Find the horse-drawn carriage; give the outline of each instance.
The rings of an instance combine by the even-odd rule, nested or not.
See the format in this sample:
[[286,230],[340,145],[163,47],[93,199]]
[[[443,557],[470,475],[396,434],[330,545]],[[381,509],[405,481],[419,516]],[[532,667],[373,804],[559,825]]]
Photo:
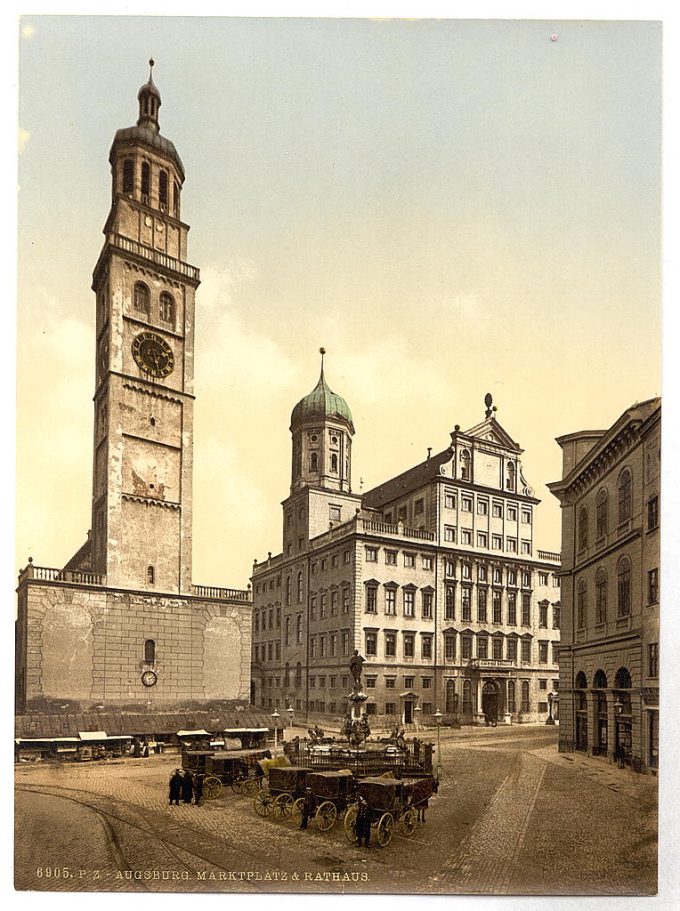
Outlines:
[[315,809],[314,819],[319,830],[326,831],[332,829],[338,817],[342,818],[355,799],[355,792],[356,780],[352,772],[348,770],[336,770],[321,772],[310,772],[306,779],[305,786],[310,789]]
[[296,815],[301,815],[307,777],[309,769],[296,766],[287,765],[269,767],[268,786],[261,789],[255,794],[254,803],[255,810],[258,815],[264,817],[272,815],[276,818],[289,818],[295,810]]
[[[403,780],[391,777],[373,777],[360,780],[356,783],[356,800],[363,799],[368,804],[371,826],[375,828],[377,842],[382,847],[386,847],[390,842],[397,827],[400,834],[409,837],[415,832],[417,817],[415,802],[422,803],[437,790],[435,780],[431,777],[412,780]],[[357,838],[356,825],[359,806],[353,805],[346,813],[344,821],[345,836],[352,842]]]
[[182,769],[191,771],[195,775],[203,775],[203,794],[206,799],[214,799],[220,796],[225,786],[230,786],[234,792],[252,796],[258,790],[262,772],[259,762],[272,754],[267,750],[238,750],[231,752],[196,751],[185,751],[182,755]]

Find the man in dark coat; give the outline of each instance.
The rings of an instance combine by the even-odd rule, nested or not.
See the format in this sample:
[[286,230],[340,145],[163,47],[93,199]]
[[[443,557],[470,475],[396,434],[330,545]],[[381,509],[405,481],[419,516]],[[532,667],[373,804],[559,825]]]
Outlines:
[[198,806],[202,804],[203,800],[203,778],[204,778],[202,774],[197,774],[195,779],[194,786],[195,805]]
[[179,805],[182,791],[182,774],[180,769],[176,769],[171,775],[169,783],[169,803],[170,805],[174,804]]
[[184,803],[192,803],[194,789],[193,782],[193,777],[190,771],[186,770],[182,778],[181,791],[182,799]]
[[358,810],[356,822],[356,826],[357,844],[361,847],[363,842],[367,849],[369,847],[371,827],[370,810],[366,799],[359,797]]
[[309,818],[313,815],[315,807],[311,788],[306,788],[303,802],[300,829],[305,831],[308,827]]

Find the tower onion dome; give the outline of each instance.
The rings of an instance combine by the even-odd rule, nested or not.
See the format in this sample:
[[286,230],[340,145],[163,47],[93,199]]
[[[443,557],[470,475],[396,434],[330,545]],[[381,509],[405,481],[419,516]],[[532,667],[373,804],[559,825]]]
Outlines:
[[313,390],[296,404],[291,415],[291,429],[303,422],[314,421],[322,422],[326,419],[333,419],[343,421],[348,425],[350,432],[354,435],[354,427],[351,412],[345,400],[330,389],[325,380],[323,365],[323,357],[325,350],[321,348],[322,360],[320,377],[317,384]]
[[183,165],[173,143],[165,137],[161,136],[158,117],[158,112],[161,105],[161,95],[152,78],[152,71],[154,64],[153,59],[149,61],[150,69],[148,81],[140,87],[137,97],[139,104],[139,115],[136,126],[120,129],[116,132],[109,156],[110,163],[114,164],[116,152],[129,145],[146,145],[150,150],[160,152],[173,160],[183,181],[185,174]]

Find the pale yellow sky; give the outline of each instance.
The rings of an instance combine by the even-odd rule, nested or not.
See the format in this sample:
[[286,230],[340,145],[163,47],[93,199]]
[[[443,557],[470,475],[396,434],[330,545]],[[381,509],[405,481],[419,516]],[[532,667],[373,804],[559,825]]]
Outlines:
[[280,547],[280,502],[289,491],[289,411],[317,382],[319,345],[328,348],[326,375],[331,387],[347,399],[355,420],[354,487],[369,488],[447,445],[453,425],[471,426],[483,417],[483,394],[493,392],[500,421],[525,450],[524,473],[543,501],[537,525],[539,547],[559,547],[559,509],[544,486],[560,474],[560,454],[553,437],[577,429],[609,426],[627,405],[660,392],[659,299],[660,27],[650,22],[385,22],[318,20],[211,20],[41,17],[25,19],[20,51],[17,567],[31,554],[39,565],[61,566],[81,544],[89,526],[95,302],[89,286],[110,201],[108,152],[115,130],[136,121],[136,90],[146,78],[148,56],[157,59],[154,77],[162,95],[161,132],[175,143],[187,171],[182,214],[192,226],[188,259],[203,271],[197,302],[194,545],[194,580],[206,584],[245,587],[253,560]]

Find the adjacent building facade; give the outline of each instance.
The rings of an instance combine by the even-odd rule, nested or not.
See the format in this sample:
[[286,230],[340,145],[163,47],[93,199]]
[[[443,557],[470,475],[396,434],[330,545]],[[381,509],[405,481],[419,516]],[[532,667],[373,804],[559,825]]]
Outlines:
[[657,769],[659,758],[659,599],[661,400],[656,398],[631,406],[608,430],[582,431],[562,436],[557,441],[563,451],[563,478],[549,486],[562,505],[562,642],[560,650],[560,750],[577,750],[614,759],[618,748],[633,767]]
[[440,711],[469,724],[492,716],[503,723],[547,720],[551,695],[557,692],[560,619],[559,554],[538,550],[534,535],[535,512],[539,503],[522,475],[520,448],[497,421],[488,395],[484,420],[463,433],[457,425],[446,449],[365,494],[354,493],[351,484],[353,421],[348,404],[327,386],[322,363],[321,375],[315,389],[295,406],[291,415],[292,469],[290,495],[283,503],[283,551],[253,565],[253,631],[252,700],[258,707],[339,717],[345,714],[351,682],[347,663],[356,648],[365,657],[364,674],[367,713],[407,724]]
[[161,705],[216,699],[247,699],[249,695],[251,604],[250,592],[192,584],[192,496],[195,296],[200,272],[187,261],[188,225],[181,220],[181,193],[186,174],[175,147],[159,130],[160,94],[151,77],[138,93],[139,115],[136,125],[117,131],[109,154],[112,176],[111,208],[104,229],[105,241],[92,278],[96,300],[96,372],[94,398],[92,528],[84,545],[62,569],[28,565],[19,576],[17,636],[17,701],[19,710],[62,704],[96,705],[131,704],[153,709]]

